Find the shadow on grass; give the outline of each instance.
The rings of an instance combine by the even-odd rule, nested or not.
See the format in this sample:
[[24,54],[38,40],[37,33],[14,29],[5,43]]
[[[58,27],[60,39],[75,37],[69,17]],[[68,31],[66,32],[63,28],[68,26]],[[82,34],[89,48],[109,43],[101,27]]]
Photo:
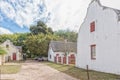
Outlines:
[[[85,69],[81,69],[74,66],[69,65],[65,65],[57,64],[50,62],[46,62],[45,64],[60,71],[69,75],[73,77],[77,78],[81,80],[88,80],[87,77],[87,71]],[[99,72],[91,70],[89,70],[90,80],[120,80],[120,75],[111,74],[107,73]]]

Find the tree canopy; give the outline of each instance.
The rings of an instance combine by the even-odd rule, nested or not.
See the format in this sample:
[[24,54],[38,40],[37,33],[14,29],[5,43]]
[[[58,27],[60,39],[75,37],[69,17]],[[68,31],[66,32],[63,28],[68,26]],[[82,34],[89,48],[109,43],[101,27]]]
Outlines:
[[30,26],[30,30],[32,34],[36,35],[40,33],[46,34],[50,33],[54,33],[53,32],[52,28],[48,27],[47,26],[44,22],[40,21],[39,22],[38,20],[37,25],[34,25]]
[[28,54],[29,57],[33,56],[31,55],[33,54],[37,56],[40,56],[38,55],[43,56],[47,56],[48,49],[49,45],[49,42],[52,40],[56,40],[56,38],[52,35],[48,34],[50,35],[41,34],[37,34],[39,35],[32,35],[27,38],[25,42],[27,48],[30,52]]
[[64,39],[63,40],[67,39],[69,41],[73,42],[77,42],[77,32],[71,31],[68,29],[66,30],[59,30],[54,32],[55,35],[60,37]]

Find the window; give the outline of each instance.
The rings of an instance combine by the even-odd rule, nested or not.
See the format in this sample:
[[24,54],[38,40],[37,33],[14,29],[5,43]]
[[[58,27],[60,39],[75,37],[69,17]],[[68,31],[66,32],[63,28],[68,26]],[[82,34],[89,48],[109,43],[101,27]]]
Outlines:
[[50,58],[51,60],[51,56],[50,54]]
[[95,23],[94,20],[91,24],[90,22],[90,32],[94,32],[95,30]]
[[9,45],[7,43],[6,48],[9,48]]
[[96,59],[96,45],[91,45],[91,59],[94,60]]

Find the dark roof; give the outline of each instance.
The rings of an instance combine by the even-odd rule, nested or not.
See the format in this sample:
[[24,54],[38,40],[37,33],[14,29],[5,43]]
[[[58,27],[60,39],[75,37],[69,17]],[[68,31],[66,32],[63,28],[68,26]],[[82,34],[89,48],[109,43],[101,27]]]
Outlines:
[[53,51],[56,52],[77,52],[77,43],[73,42],[69,42],[59,41],[51,41],[49,47],[52,47]]

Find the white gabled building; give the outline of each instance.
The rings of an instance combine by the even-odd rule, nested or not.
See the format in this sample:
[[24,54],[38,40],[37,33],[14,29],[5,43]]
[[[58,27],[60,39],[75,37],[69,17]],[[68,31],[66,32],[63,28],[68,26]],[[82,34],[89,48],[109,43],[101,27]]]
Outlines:
[[[6,62],[16,60],[22,60],[22,46],[17,46],[13,45],[13,43],[9,40],[7,40],[1,44],[0,45],[2,47],[6,50],[7,53],[4,55],[4,62]],[[0,61],[1,61],[1,60],[0,59]]]
[[101,4],[99,0],[92,0],[92,1],[89,5],[86,17],[83,23],[80,28],[78,35],[77,51],[76,62],[76,66],[80,68],[86,68],[86,65],[90,66],[89,67],[89,69],[104,72],[118,74],[120,74],[120,10],[115,9],[107,7],[106,7],[102,5]]
[[71,42],[57,41],[51,41],[49,45],[48,58],[48,60],[54,62],[64,64],[75,64],[75,60],[77,48],[77,44],[75,42]]

